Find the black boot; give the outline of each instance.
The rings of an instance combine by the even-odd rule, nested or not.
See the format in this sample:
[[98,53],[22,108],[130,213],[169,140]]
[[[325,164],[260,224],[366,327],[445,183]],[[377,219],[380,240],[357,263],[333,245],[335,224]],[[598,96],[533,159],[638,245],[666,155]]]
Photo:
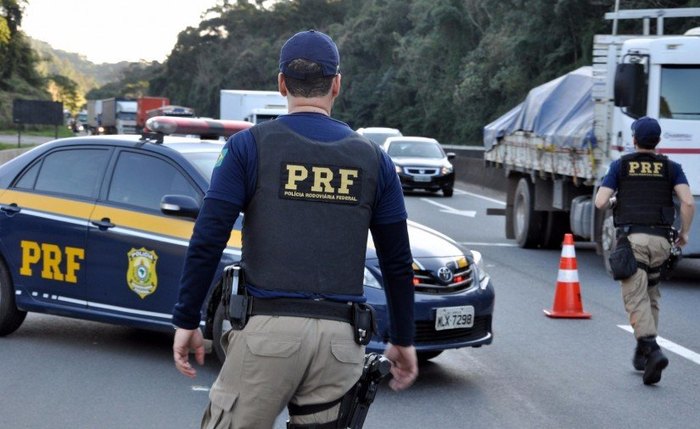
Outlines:
[[642,341],[638,340],[635,350],[633,358],[633,365],[636,371],[644,371],[646,366],[647,358],[643,351],[643,346]]
[[646,364],[644,370],[643,379],[644,385],[649,385],[657,383],[660,381],[662,372],[667,366],[669,362],[656,342],[654,337],[648,337],[640,340],[642,347],[642,351],[646,359]]

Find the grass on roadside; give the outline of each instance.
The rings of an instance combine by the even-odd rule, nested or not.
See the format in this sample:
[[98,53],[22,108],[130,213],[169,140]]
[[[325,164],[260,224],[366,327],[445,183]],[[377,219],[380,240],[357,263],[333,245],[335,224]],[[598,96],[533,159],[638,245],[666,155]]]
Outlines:
[[[0,150],[13,149],[18,149],[17,144],[18,143],[9,143],[1,141],[0,142]],[[22,143],[20,147],[21,148],[26,148],[35,146],[35,144]]]
[[[21,131],[20,139],[20,147],[23,148],[34,146],[37,144],[28,142],[23,137],[34,136],[47,137],[53,139],[58,135],[58,138],[72,137],[74,135],[68,127],[64,126],[59,126],[57,130],[52,126],[40,127],[34,126],[33,129],[25,129]],[[11,149],[18,149],[17,140],[17,128],[0,128],[0,150]]]

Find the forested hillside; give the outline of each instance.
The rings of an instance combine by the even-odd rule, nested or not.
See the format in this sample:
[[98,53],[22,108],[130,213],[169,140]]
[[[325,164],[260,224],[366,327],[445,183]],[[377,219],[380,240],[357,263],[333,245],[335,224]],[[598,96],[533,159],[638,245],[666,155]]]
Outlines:
[[[518,103],[530,88],[590,62],[593,34],[610,32],[611,24],[602,17],[614,9],[615,0],[282,0],[264,9],[261,2],[222,0],[219,6],[211,10],[197,28],[184,28],[165,63],[129,64],[118,80],[90,91],[86,98],[151,95],[168,96],[173,103],[194,107],[200,116],[219,117],[219,90],[224,89],[275,90],[279,49],[284,41],[297,31],[313,28],[326,32],[335,39],[340,49],[343,90],[335,106],[334,115],[354,126],[387,126],[399,128],[406,134],[433,136],[447,144],[479,144],[483,126]],[[32,0],[0,0],[0,65],[0,92],[32,87],[46,80],[46,74],[37,73],[36,54],[26,44],[26,40],[13,29],[12,6]],[[700,0],[620,0],[622,9],[680,7],[700,7]],[[665,22],[667,33],[681,32],[700,23],[669,20]],[[621,21],[620,32],[640,33],[642,28]],[[6,70],[7,58],[21,58],[23,67]],[[76,83],[77,76],[67,78]]]
[[[182,32],[160,75],[151,81],[150,93],[165,95],[191,106],[204,116],[218,117],[219,89],[276,89],[277,55],[284,40],[297,31],[313,28],[328,32],[339,45],[344,87],[333,114],[355,126],[387,126],[400,128],[407,134],[434,136],[444,143],[458,144],[479,143],[483,125],[513,107],[532,87],[590,62],[593,35],[600,32],[609,33],[612,25],[603,19],[604,13],[614,10],[614,0],[296,0],[276,3],[270,10],[260,9],[246,2],[237,2],[217,8],[197,29],[192,28]],[[620,8],[698,7],[700,1],[623,1]],[[667,30],[674,30],[674,20],[666,20]],[[627,28],[623,22],[620,29],[639,32],[642,28]]]

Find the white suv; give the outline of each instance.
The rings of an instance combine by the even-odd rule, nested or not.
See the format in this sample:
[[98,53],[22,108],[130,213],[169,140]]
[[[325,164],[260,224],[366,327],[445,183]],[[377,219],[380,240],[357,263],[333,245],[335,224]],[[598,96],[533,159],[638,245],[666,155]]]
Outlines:
[[402,132],[395,128],[375,127],[369,127],[365,128],[360,128],[356,131],[382,147],[387,138],[392,137],[398,136],[402,136]]

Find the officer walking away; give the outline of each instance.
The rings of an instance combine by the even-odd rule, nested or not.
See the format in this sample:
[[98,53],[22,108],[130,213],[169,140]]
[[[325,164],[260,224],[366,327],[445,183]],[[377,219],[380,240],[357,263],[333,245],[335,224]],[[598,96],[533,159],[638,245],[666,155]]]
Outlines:
[[363,277],[368,231],[372,234],[382,270],[392,329],[386,355],[392,362],[390,388],[402,390],[413,384],[418,372],[414,338],[412,260],[406,223],[407,216],[401,187],[390,159],[379,147],[353,131],[348,125],[329,116],[341,86],[338,48],[329,36],[311,29],[294,35],[281,47],[278,82],[280,93],[288,98],[289,113],[236,134],[228,140],[218,160],[190,242],[173,317],[176,329],[173,347],[175,365],[182,374],[193,378],[196,373],[187,356],[191,348],[199,365],[204,361],[203,337],[199,329],[200,311],[239,212],[245,212],[241,264],[243,293],[248,301],[242,320],[244,327],[229,331],[221,341],[227,357],[209,394],[210,402],[202,420],[202,428],[271,428],[286,405],[290,408],[290,428],[335,428],[342,398],[358,380],[362,372],[366,341],[371,333],[355,326],[368,315],[363,292]]
[[[669,363],[656,341],[658,327],[660,295],[659,287],[660,267],[669,259],[672,245],[684,246],[688,241],[690,228],[695,210],[693,197],[681,165],[654,151],[660,140],[661,129],[655,118],[641,117],[632,124],[633,140],[636,152],[623,156],[612,163],[597,193],[595,203],[597,208],[604,209],[613,206],[614,220],[619,235],[627,234],[637,263],[637,270],[632,276],[621,281],[623,301],[637,342],[632,364],[636,370],[643,371],[643,384],[654,384],[660,381],[662,372]],[[677,235],[672,228],[675,216],[673,197],[674,191],[680,203],[680,230]]]

